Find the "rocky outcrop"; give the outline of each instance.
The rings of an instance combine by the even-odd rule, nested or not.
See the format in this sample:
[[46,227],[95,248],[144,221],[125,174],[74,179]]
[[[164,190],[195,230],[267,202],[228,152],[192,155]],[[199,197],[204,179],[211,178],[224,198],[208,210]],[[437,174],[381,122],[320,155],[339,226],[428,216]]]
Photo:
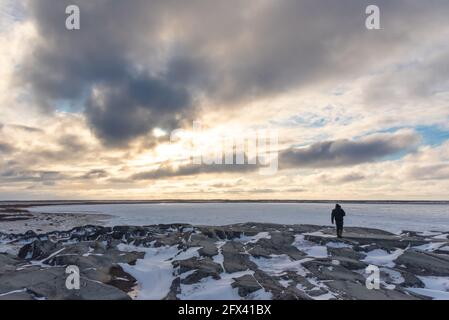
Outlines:
[[[345,238],[339,240],[333,236],[333,228],[308,225],[284,225],[253,223],[245,223],[219,227],[195,226],[183,224],[105,227],[89,225],[66,231],[37,234],[31,231],[21,234],[0,234],[0,243],[4,247],[18,248],[16,255],[0,253],[0,299],[108,299],[117,300],[134,298],[142,289],[142,272],[149,268],[168,270],[164,277],[173,277],[164,290],[163,299],[189,298],[188,293],[200,289],[211,281],[228,285],[237,298],[246,299],[263,298],[283,299],[428,299],[409,289],[425,287],[424,277],[449,277],[449,256],[442,248],[449,246],[449,241],[443,234],[434,239],[410,231],[397,235],[380,230],[361,228],[346,228]],[[68,290],[65,284],[67,277],[66,266],[77,266],[80,271],[81,290]],[[380,268],[381,281],[379,289],[368,289],[365,284],[367,276],[366,269],[370,264]],[[155,262],[152,255],[159,259]],[[129,270],[137,270],[135,274]]]

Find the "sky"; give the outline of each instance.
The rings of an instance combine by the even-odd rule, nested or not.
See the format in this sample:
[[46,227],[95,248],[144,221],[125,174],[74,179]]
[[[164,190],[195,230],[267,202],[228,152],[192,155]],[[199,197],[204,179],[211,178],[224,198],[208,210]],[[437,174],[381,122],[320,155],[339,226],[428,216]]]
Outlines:
[[[0,0],[0,200],[69,199],[350,199],[383,200],[449,200],[449,13],[449,2],[445,0],[281,0],[229,1],[207,0]],[[253,132],[276,132],[276,144],[271,144],[270,154],[278,160],[275,172],[261,175],[263,165],[256,157],[255,164],[221,164],[195,163],[192,156],[217,152],[224,140],[250,137]],[[380,8],[380,30],[366,29],[366,6],[374,4]],[[80,30],[67,30],[65,8],[76,4],[80,9]],[[247,145],[244,159],[253,159]]]

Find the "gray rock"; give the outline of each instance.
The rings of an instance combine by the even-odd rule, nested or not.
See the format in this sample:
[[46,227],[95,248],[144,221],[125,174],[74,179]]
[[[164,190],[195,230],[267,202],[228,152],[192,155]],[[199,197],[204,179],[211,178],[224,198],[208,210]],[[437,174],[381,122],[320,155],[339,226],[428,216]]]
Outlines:
[[342,280],[354,282],[359,283],[364,283],[365,279],[363,276],[344,267],[340,265],[334,265],[330,260],[326,259],[317,259],[317,260],[305,262],[303,265],[306,268],[313,274],[313,276],[320,280]]
[[65,273],[65,268],[56,267],[46,268],[47,269],[33,268],[24,269],[18,272],[10,273],[0,276],[0,295],[6,293],[13,291],[26,289],[37,298],[56,300],[88,300],[92,299],[101,300],[126,300],[131,298],[127,294],[117,288],[81,277],[81,283],[80,290],[68,290],[65,284],[67,276]]
[[417,275],[428,276],[449,276],[449,255],[445,255],[432,253],[413,250],[406,250],[402,255],[398,257],[395,262],[397,266],[403,266],[405,267],[398,267],[407,271]]
[[175,268],[178,267],[180,274],[193,270],[194,272],[181,280],[181,283],[186,284],[191,284],[199,282],[202,278],[211,277],[215,279],[220,279],[220,273],[223,272],[223,268],[218,264],[214,262],[208,257],[200,259],[196,257],[193,257],[188,259],[175,261],[172,263]]
[[263,288],[261,286],[252,275],[243,275],[243,276],[236,278],[234,278],[234,282],[232,284],[232,288],[238,288],[238,294],[242,297],[246,297],[250,294]]
[[257,266],[251,261],[250,262],[249,256],[245,251],[243,244],[233,241],[229,241],[224,244],[221,248],[222,253],[224,258],[223,266],[225,270],[225,272],[232,273],[240,271],[252,270],[256,270]]
[[48,257],[52,253],[57,250],[58,246],[57,244],[50,241],[35,240],[31,243],[24,246],[19,250],[18,256],[23,259],[32,260],[41,260]]
[[327,286],[332,289],[332,292],[337,293],[340,297],[344,299],[367,300],[418,300],[419,298],[411,294],[404,293],[396,290],[380,289],[374,289],[370,290],[366,288],[366,286],[359,283],[348,281],[340,280],[336,280],[325,283]]

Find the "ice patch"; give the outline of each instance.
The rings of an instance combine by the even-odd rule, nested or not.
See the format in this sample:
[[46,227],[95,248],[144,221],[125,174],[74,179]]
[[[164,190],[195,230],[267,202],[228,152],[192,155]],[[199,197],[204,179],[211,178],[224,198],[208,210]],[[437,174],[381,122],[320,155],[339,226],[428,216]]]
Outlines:
[[185,251],[180,250],[175,246],[167,246],[155,248],[136,247],[131,245],[120,244],[116,247],[122,251],[138,251],[145,252],[144,258],[137,260],[134,266],[123,263],[119,263],[123,270],[131,275],[137,280],[138,284],[136,299],[141,300],[156,300],[163,299],[168,293],[174,277],[173,273],[174,269],[172,263],[173,261],[186,259],[199,256],[198,251],[199,247],[190,248]]
[[292,280],[284,280],[282,279],[278,281],[282,286],[286,288],[289,287],[290,283],[291,285]]
[[[177,297],[182,300],[186,299],[191,300],[238,300],[243,299],[238,294],[238,289],[231,286],[234,281],[234,279],[245,275],[254,275],[253,271],[248,270],[229,274],[230,273],[224,273],[220,274],[221,278],[222,279],[216,280],[211,277],[203,278],[197,283],[189,285],[181,284],[181,292]],[[255,298],[263,295],[259,293]]]
[[271,234],[270,236],[269,232],[259,232],[259,233],[253,236],[245,236],[244,234],[239,238],[235,239],[236,241],[241,242],[245,244],[250,243],[254,243],[261,239],[271,239]]
[[339,264],[340,266],[340,261],[338,260],[333,260],[331,261],[332,265],[338,266]]
[[342,242],[329,242],[325,245],[328,247],[333,248],[352,248],[352,246]]
[[258,258],[250,257],[250,260],[256,264],[260,270],[265,272],[270,275],[281,275],[288,271],[293,271],[302,276],[306,277],[308,270],[302,266],[302,263],[312,260],[312,259],[293,260],[289,257],[284,254],[282,255],[271,255],[271,258],[264,258],[262,257]]
[[442,232],[432,231],[425,231],[423,232],[416,233],[420,236],[427,237],[429,237],[441,235]]
[[426,288],[408,288],[406,289],[415,293],[430,297],[436,300],[449,300],[449,277],[445,277],[423,276],[417,276],[424,284]]
[[445,243],[439,242],[433,243],[428,243],[418,246],[413,247],[413,248],[421,251],[432,252],[436,250],[445,245],[447,244]]
[[405,280],[402,276],[400,272],[387,268],[380,268],[381,271],[387,274],[393,284],[400,284],[404,282]]
[[264,290],[265,289],[260,289],[256,291],[248,296],[249,299],[254,300],[272,300],[273,298],[272,293],[269,292]]
[[214,262],[220,265],[221,265],[222,269],[225,270],[223,263],[224,263],[224,257],[222,253],[222,246],[225,245],[226,241],[219,241],[215,243],[215,244],[218,250],[218,254],[212,257],[213,261]]
[[328,255],[326,246],[321,246],[317,245],[314,243],[307,240],[305,240],[303,235],[295,235],[295,241],[291,244],[294,246],[299,250],[305,253],[306,253],[307,256],[317,258],[326,258]]
[[391,268],[395,266],[394,260],[396,260],[404,251],[405,250],[399,249],[395,250],[394,252],[390,254],[384,250],[380,249],[376,249],[367,253],[367,255],[362,261],[379,266],[389,267]]
[[0,297],[2,297],[13,294],[18,293],[26,292],[27,290],[25,287],[24,289],[16,290],[4,293],[2,293],[1,292]]

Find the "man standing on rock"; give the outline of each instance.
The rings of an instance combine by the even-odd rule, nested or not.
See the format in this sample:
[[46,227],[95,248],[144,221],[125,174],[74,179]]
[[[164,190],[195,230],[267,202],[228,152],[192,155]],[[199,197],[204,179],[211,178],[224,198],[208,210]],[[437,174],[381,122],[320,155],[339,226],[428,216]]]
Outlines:
[[345,212],[338,203],[332,211],[331,216],[331,220],[332,224],[334,224],[334,219],[336,223],[336,230],[337,236],[338,238],[342,238],[343,227],[344,221]]

